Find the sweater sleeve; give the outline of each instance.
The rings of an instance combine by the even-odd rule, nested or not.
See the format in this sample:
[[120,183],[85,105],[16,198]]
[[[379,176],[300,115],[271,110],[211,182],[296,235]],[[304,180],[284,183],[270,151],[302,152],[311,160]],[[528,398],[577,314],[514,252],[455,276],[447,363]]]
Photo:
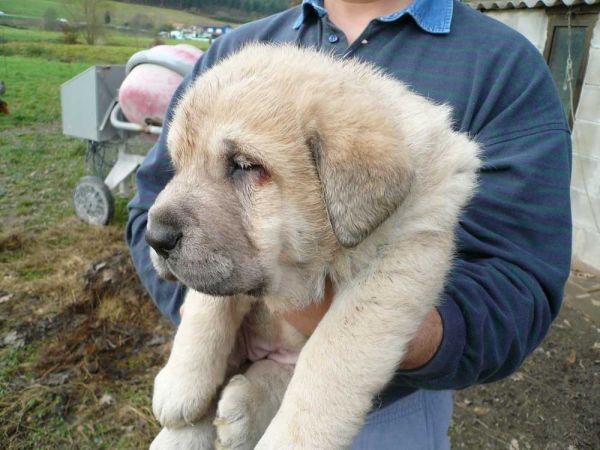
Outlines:
[[190,76],[187,76],[179,87],[174,96],[168,109],[162,132],[157,142],[148,154],[136,173],[136,181],[137,193],[128,205],[129,213],[129,218],[126,229],[126,240],[129,247],[135,268],[143,284],[159,309],[166,316],[178,325],[180,321],[179,308],[183,303],[185,288],[180,283],[168,282],[159,277],[150,259],[149,247],[145,240],[148,212],[159,194],[172,178],[173,169],[166,145],[166,137],[174,105],[179,97],[185,90],[190,82]]
[[571,136],[556,89],[543,60],[539,55],[531,54],[528,59],[522,59],[505,70],[507,75],[502,82],[502,66],[496,69],[499,79],[488,81],[497,90],[497,94],[490,94],[481,108],[487,110],[477,137],[483,148],[483,163],[476,195],[464,214],[457,232],[458,253],[439,308],[444,327],[444,333],[440,347],[430,362],[416,370],[399,372],[397,382],[415,387],[434,389],[461,389],[474,384],[496,381],[513,373],[544,338],[561,307],[564,287],[570,271],[572,230],[570,200]]
[[149,247],[145,240],[148,212],[159,194],[172,178],[174,171],[166,143],[169,125],[172,119],[173,111],[179,99],[192,83],[194,79],[211,66],[218,58],[222,57],[224,46],[219,43],[215,42],[207,53],[200,58],[196,64],[192,73],[185,78],[174,94],[167,111],[162,132],[156,144],[147,155],[136,174],[136,181],[137,193],[128,205],[129,217],[126,229],[126,239],[136,271],[146,289],[161,312],[176,324],[180,323],[179,309],[183,303],[186,289],[181,283],[166,281],[159,277],[150,259]]

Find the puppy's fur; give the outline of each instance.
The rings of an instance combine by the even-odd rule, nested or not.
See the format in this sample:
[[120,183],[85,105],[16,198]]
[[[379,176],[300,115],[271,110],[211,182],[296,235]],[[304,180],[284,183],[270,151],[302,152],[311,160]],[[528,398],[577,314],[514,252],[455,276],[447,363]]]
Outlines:
[[[180,280],[190,288],[170,359],[156,379],[153,406],[157,418],[166,427],[152,444],[154,449],[189,448],[216,448],[274,450],[347,448],[363,423],[373,398],[392,378],[409,342],[427,314],[436,306],[453,258],[455,229],[461,211],[475,191],[479,147],[465,135],[452,131],[448,106],[434,105],[370,65],[288,45],[251,44],[199,77],[178,103],[168,136],[168,147],[177,173],[149,211],[148,234],[171,237],[168,254],[151,256],[162,277]],[[308,340],[272,312],[301,307],[322,298],[325,276],[333,281],[335,296],[331,308]],[[279,355],[300,351],[295,367],[265,359],[254,362],[244,374],[234,375],[217,396],[228,377],[246,369],[242,336],[257,336]]]

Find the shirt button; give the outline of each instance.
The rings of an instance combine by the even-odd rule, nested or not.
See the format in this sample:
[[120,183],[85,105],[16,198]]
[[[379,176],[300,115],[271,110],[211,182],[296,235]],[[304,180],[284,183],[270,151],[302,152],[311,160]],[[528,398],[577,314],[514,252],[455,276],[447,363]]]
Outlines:
[[339,41],[339,37],[336,35],[333,34],[329,36],[328,39],[330,43],[335,43]]

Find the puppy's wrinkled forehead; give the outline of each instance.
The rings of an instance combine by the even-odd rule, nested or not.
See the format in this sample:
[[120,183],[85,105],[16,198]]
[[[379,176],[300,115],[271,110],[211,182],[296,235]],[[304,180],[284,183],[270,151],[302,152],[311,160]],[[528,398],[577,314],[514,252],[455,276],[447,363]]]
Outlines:
[[209,113],[195,101],[193,92],[188,92],[177,106],[168,132],[167,143],[170,156],[177,171],[193,165],[203,165],[224,152],[224,138],[227,134],[224,125],[214,129]]
[[[265,98],[257,109],[257,99],[247,96],[247,92],[254,94],[265,90],[260,84],[249,91],[235,84],[228,88],[215,89],[214,86],[196,84],[189,90],[176,107],[167,137],[167,144],[176,172],[194,168],[217,175],[223,175],[229,161],[240,159],[237,163],[244,165],[244,158],[252,165],[258,164],[267,168],[274,165],[273,161],[281,163],[287,157],[301,157],[288,149],[297,147],[301,139],[301,132],[295,120],[288,120],[293,115],[290,101],[280,101],[274,98]],[[238,88],[236,95],[232,90]]]
[[[226,88],[215,86],[204,78],[192,86],[183,97],[175,109],[167,139],[168,148],[176,170],[192,166],[210,169],[213,164],[222,164],[224,159],[231,157],[232,146],[248,148],[248,141],[254,139],[258,133],[262,135],[259,115],[265,114],[267,107],[264,103],[261,112],[256,112],[256,104],[243,97],[246,91],[238,89],[237,94],[233,92],[235,85]],[[270,135],[276,127],[273,123],[268,129]]]

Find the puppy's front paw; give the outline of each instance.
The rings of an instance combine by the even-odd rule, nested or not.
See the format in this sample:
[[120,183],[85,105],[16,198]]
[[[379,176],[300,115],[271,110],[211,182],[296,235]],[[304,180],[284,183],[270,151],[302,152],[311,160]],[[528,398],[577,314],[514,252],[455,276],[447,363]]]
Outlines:
[[187,427],[179,429],[171,429],[163,428],[151,444],[150,450],[214,450],[214,427],[209,424],[199,424],[192,427]]
[[307,415],[309,410],[287,410],[283,404],[276,416],[271,422],[254,450],[324,450],[330,448],[344,448],[342,447],[333,447],[325,445],[315,434],[311,432],[312,427]]
[[230,381],[224,390],[218,405],[216,418],[214,422],[217,432],[217,438],[215,445],[217,450],[253,450],[268,424],[270,417],[262,417],[269,412],[261,410],[261,391],[243,375],[235,375]]
[[212,377],[203,377],[202,371],[195,370],[191,368],[185,369],[174,364],[168,363],[155,379],[153,401],[153,411],[155,416],[164,427],[171,428],[181,428],[192,424],[204,415],[208,409],[215,395],[217,386],[207,382]]

